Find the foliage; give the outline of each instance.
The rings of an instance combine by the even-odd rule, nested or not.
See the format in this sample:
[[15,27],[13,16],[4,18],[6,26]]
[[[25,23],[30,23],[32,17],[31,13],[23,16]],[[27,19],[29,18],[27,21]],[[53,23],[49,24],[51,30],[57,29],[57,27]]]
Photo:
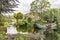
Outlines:
[[30,24],[32,21],[32,19],[30,17],[27,19]]
[[48,22],[49,23],[54,23],[55,22],[54,18],[55,20],[55,14],[54,16],[53,11],[50,11],[53,9],[50,10],[43,12],[42,16],[43,14],[42,19]]
[[[17,24],[18,28],[18,31],[20,28],[20,32],[21,31],[27,31],[32,29],[30,28],[32,25],[33,24],[26,19],[23,20],[19,20]],[[24,29],[25,30],[23,30],[23,29]]]
[[18,2],[18,0],[0,0],[0,13],[3,12],[11,12],[15,10],[11,9],[17,6],[17,4],[16,2]]
[[16,14],[14,14],[14,17],[17,19],[23,19],[23,17],[24,15],[20,12]]
[[1,13],[0,16],[0,26],[4,26],[5,22],[6,22],[5,18]]
[[33,19],[36,21],[40,20],[41,22],[43,18],[43,14],[45,13],[42,13],[50,9],[50,4],[48,0],[36,0],[31,3],[30,15],[33,15]]
[[49,4],[48,0],[36,0],[32,2],[31,5],[31,10],[32,14],[34,12],[40,13],[44,11],[46,11],[50,8],[50,4]]
[[[20,31],[28,31],[28,30],[31,31],[32,27],[30,26],[34,25],[32,23],[32,19],[30,17],[26,18],[25,17],[22,13],[18,12],[20,13],[14,14],[14,18],[16,18],[17,23],[14,24],[14,26],[16,26],[19,32]],[[23,30],[23,29],[24,29],[25,30]]]
[[22,22],[23,17],[24,15],[20,12],[18,13],[13,15],[16,21],[15,25],[14,23],[15,28],[16,26],[19,31],[19,26],[24,24],[24,22]]
[[[57,24],[58,28],[60,28],[59,26],[60,26],[60,9],[52,9],[50,8],[50,4],[49,4],[48,0],[36,0],[32,2],[31,4],[30,14],[26,16],[26,15],[23,14],[23,13],[20,12],[16,13],[11,16],[6,16],[1,14],[3,12],[11,12],[14,11],[12,8],[13,8],[17,6],[16,2],[17,0],[0,0],[0,40],[7,40],[7,35],[5,34],[7,26],[10,23],[13,25],[12,22],[14,22],[14,27],[16,27],[19,32],[21,31],[21,32],[31,32],[32,33],[33,31],[36,31],[40,33],[46,31],[46,28],[44,24],[48,24],[48,23],[56,23]],[[48,35],[48,37],[45,37],[46,40],[60,40],[60,32],[59,32],[60,29],[58,29],[58,30],[57,29],[52,29],[53,31],[51,32],[51,30],[50,31],[48,31],[49,29],[47,30],[46,35],[44,34],[45,36]],[[14,40],[30,40],[30,38],[32,38],[35,34],[33,35],[32,34],[30,35],[29,33],[28,35],[21,35],[21,34],[18,34],[17,37]],[[54,31],[54,30],[57,30],[57,31]],[[35,22],[37,23],[35,24]],[[50,34],[49,32],[51,32]],[[29,36],[32,36],[32,37]],[[10,2],[12,2],[10,3]],[[42,24],[40,25],[40,24]],[[51,36],[53,36],[51,37]],[[54,25],[53,25],[54,26]],[[40,35],[39,35],[40,36]],[[50,38],[50,39],[49,39]],[[52,38],[52,39],[51,38]]]

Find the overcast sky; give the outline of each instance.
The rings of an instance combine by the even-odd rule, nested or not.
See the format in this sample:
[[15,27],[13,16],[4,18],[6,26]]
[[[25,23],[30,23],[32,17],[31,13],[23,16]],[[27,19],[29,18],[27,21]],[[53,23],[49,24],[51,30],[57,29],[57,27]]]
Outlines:
[[60,8],[60,0],[49,0],[51,4],[51,7],[54,8]]
[[[24,13],[28,13],[30,9],[30,2],[31,4],[33,0],[20,0],[20,4],[18,9],[17,7],[18,12],[22,11],[20,12]],[[54,8],[60,8],[60,0],[49,0],[51,4],[51,7]]]
[[[32,3],[33,0],[20,0],[20,2],[18,8],[15,8],[17,10],[17,12],[20,12],[20,11],[25,14],[29,12],[30,9],[30,5]],[[16,12],[16,11],[15,12]]]
[[[18,8],[14,8],[18,11],[14,11],[17,12],[21,12],[25,14],[29,12],[31,6],[30,5],[32,2],[33,1],[35,0],[19,0],[20,2]],[[49,0],[50,3],[52,8],[60,8],[60,0]]]

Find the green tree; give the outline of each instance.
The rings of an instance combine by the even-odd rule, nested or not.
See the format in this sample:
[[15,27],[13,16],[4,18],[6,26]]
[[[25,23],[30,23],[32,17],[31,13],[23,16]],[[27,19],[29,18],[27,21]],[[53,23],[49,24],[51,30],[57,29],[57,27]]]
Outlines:
[[18,20],[19,20],[23,19],[24,15],[20,12],[16,13],[18,14],[14,14],[14,17],[16,20],[18,24]]
[[14,14],[14,17],[17,19],[23,19],[23,15],[24,16],[21,12],[16,13],[18,14]]
[[15,20],[16,18],[16,24],[15,22],[14,27],[15,25],[20,32],[20,28],[22,25],[22,28],[25,23],[23,22],[24,18],[24,14],[20,12],[19,12],[15,14],[14,15]]
[[[34,15],[32,16],[38,16],[34,18],[38,19],[36,18],[41,19],[42,19],[42,15],[43,17],[42,13],[45,11],[49,10],[50,6],[49,1],[47,0],[36,0],[32,2],[31,5],[30,14]],[[38,18],[39,17],[41,18]]]
[[5,18],[1,13],[0,16],[0,26],[4,26]]
[[54,16],[54,18],[53,18],[57,25],[57,29],[59,27],[60,19],[59,15],[60,17],[60,9],[53,9],[51,10]]
[[[31,23],[33,23],[31,18],[30,17],[26,18],[25,18],[24,14],[23,14],[19,12],[20,13],[14,14],[14,16],[16,19],[17,23],[14,24],[17,28],[18,31],[25,31],[31,32],[33,27],[32,28],[33,24]],[[23,30],[23,29],[24,29],[25,30]]]
[[15,3],[19,1],[17,0],[0,0],[0,15],[2,11],[3,12],[12,12],[14,10],[12,8],[16,7],[17,3]]
[[46,11],[50,8],[50,4],[49,4],[48,0],[36,0],[32,2],[31,5],[31,12],[35,12],[40,13],[44,11]]
[[6,19],[4,15],[0,14],[0,31],[4,31],[3,30],[5,31],[6,29],[5,22],[6,24]]

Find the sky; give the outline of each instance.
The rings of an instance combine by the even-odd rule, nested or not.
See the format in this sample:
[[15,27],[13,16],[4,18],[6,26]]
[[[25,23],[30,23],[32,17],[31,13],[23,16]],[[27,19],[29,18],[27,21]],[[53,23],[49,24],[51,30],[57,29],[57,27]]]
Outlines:
[[52,8],[60,8],[60,0],[49,0],[50,3]]
[[35,0],[20,0],[19,3],[20,1],[18,8],[14,8],[18,11],[14,11],[16,12],[20,12],[20,11],[25,14],[29,12],[31,6],[30,5],[32,2],[33,1]]
[[[25,13],[23,14],[29,13],[31,5],[30,7],[30,4],[33,3],[31,2],[35,0],[19,0],[20,4],[19,2],[18,5],[19,3],[18,8],[13,8],[18,11],[15,11],[15,13],[20,12]],[[51,4],[51,8],[60,8],[60,0],[49,0],[50,4]]]
[[[20,3],[19,8],[17,8],[18,11],[16,12],[20,12],[20,11],[25,14],[29,12],[31,6],[30,5],[32,2],[33,1],[35,0],[20,0]],[[60,0],[49,0],[50,4],[51,4],[51,8],[60,8]]]

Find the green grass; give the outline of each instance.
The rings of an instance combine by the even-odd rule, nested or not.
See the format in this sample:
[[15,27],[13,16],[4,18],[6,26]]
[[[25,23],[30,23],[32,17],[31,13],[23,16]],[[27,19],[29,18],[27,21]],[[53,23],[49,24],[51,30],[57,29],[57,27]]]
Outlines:
[[[25,35],[21,34],[18,34],[14,40],[30,40],[31,37],[34,37],[34,35],[32,34]],[[4,33],[0,32],[0,40],[7,40],[7,35]],[[56,33],[58,37],[58,40],[60,40],[60,33],[56,32],[58,33]]]

